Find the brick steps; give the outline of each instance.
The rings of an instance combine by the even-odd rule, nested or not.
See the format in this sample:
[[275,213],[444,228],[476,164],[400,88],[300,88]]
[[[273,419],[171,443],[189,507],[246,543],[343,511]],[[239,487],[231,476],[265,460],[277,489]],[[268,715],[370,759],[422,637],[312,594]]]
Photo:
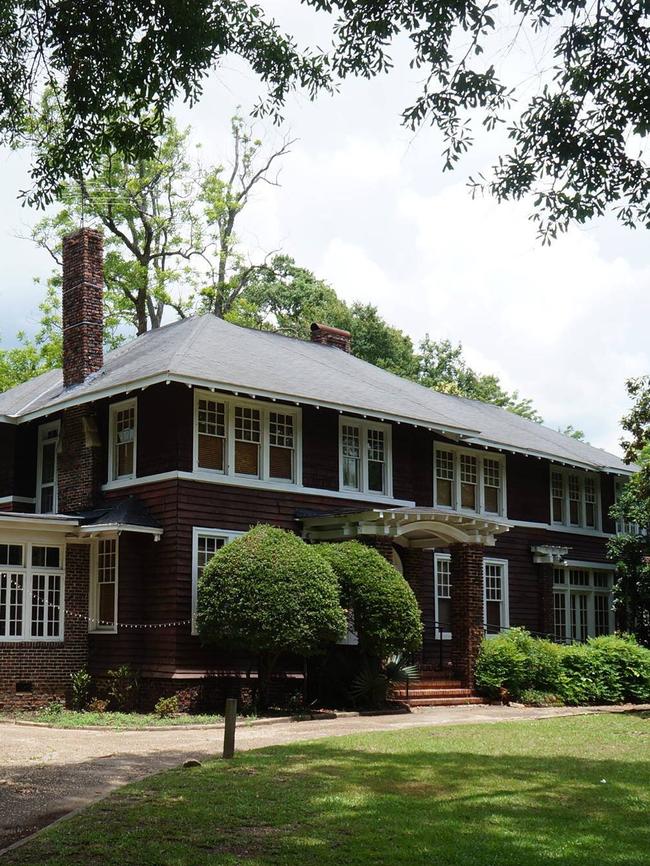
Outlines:
[[422,698],[459,698],[474,697],[473,691],[465,688],[421,688],[419,684],[415,684],[413,687],[409,688],[408,695],[405,689],[401,689],[394,691],[394,696],[399,699]]
[[454,674],[453,670],[437,670],[431,667],[420,668],[420,678],[409,685],[408,690],[405,685],[397,687],[393,692],[394,699],[410,707],[444,706],[482,704],[484,700],[471,689],[465,687],[464,683]]
[[484,704],[484,699],[478,696],[473,696],[469,697],[446,697],[424,698],[410,698],[404,701],[409,707],[423,707],[446,706],[473,705]]

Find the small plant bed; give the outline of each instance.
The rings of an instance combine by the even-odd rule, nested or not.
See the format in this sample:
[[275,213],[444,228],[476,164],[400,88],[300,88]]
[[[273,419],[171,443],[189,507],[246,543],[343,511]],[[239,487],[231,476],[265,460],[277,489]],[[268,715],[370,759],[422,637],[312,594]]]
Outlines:
[[55,826],[3,858],[7,866],[173,866],[283,866],[290,863],[305,866],[375,866],[380,863],[395,866],[543,866],[550,863],[563,866],[647,866],[650,834],[647,816],[650,805],[650,721],[643,713],[475,725],[462,725],[352,735],[240,753],[232,761],[214,760],[197,767],[162,773],[125,788],[74,817]]
[[193,725],[208,725],[223,722],[223,716],[215,714],[191,714],[179,713],[171,716],[163,717],[155,713],[145,713],[110,711],[101,712],[68,710],[64,709],[53,712],[46,706],[43,710],[0,715],[4,721],[26,721],[47,724],[62,728],[105,727],[116,729],[134,729],[150,727],[159,727]]

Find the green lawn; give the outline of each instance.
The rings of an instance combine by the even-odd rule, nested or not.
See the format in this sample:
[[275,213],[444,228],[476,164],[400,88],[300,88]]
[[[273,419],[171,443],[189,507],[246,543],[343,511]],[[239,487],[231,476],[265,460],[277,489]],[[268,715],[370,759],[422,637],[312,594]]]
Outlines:
[[197,715],[181,714],[171,717],[162,718],[154,713],[97,712],[64,710],[57,712],[53,712],[46,707],[40,711],[18,713],[0,718],[11,721],[17,720],[39,722],[63,728],[75,728],[93,726],[120,729],[167,726],[198,725],[216,724],[224,721],[222,715]]
[[4,864],[47,864],[51,866],[212,866],[216,864],[287,864],[291,866],[449,866],[579,866],[648,866],[650,859],[650,714],[620,715],[614,714],[483,725],[435,727],[331,739],[239,754],[233,762],[216,761],[199,768],[169,772],[128,787],[6,857]]

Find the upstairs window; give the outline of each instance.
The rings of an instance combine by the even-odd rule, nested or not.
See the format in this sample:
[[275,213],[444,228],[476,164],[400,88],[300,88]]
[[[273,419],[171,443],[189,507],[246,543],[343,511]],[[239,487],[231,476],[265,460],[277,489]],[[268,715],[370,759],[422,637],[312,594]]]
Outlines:
[[551,516],[553,524],[591,529],[600,529],[600,492],[599,479],[596,473],[591,473],[578,470],[553,468],[550,476]]
[[109,479],[113,481],[134,478],[136,474],[136,435],[137,405],[135,399],[111,405],[110,410],[109,451]]
[[392,496],[391,457],[391,429],[389,425],[349,418],[341,418],[340,423],[339,461],[340,467],[340,490],[388,496]]
[[254,401],[236,400],[230,397],[210,395],[195,391],[195,434],[194,463],[195,469],[221,474],[226,477],[270,481],[293,484],[299,483],[300,411]]
[[434,502],[437,507],[453,510],[470,512],[496,516],[505,515],[505,459],[499,455],[491,454],[487,456],[477,452],[436,444],[434,464]]
[[57,422],[41,425],[38,434],[37,480],[37,493],[36,512],[44,514],[57,512],[58,502],[57,489],[58,485],[57,472],[57,457],[60,428],[61,423]]

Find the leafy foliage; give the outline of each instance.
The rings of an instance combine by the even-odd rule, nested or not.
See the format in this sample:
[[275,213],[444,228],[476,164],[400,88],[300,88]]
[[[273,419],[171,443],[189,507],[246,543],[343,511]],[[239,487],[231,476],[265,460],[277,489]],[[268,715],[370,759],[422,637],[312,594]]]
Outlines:
[[420,649],[422,639],[422,625],[420,612],[414,593],[402,575],[374,549],[355,541],[334,544],[318,544],[317,553],[330,565],[338,579],[343,606],[353,611],[355,628],[359,638],[359,646],[365,652],[380,659],[399,653]]
[[77,671],[70,674],[72,698],[71,703],[73,710],[83,710],[86,706],[89,700],[92,683],[92,677],[84,666],[83,667]]
[[125,711],[133,709],[134,705],[137,700],[139,688],[139,674],[131,665],[123,664],[116,668],[108,671],[108,684],[107,693],[110,699],[111,704],[119,711]]
[[380,708],[385,705],[394,687],[398,685],[414,682],[419,678],[419,672],[417,666],[408,663],[402,654],[395,654],[379,665],[371,660],[365,660],[358,673],[354,678],[350,687],[350,694],[356,704],[364,708],[373,709]]
[[529,690],[554,695],[567,704],[613,704],[625,701],[644,702],[650,699],[650,650],[639,645],[633,637],[606,636],[589,639],[586,643],[566,646],[531,637],[524,629],[511,629],[510,631],[483,641],[477,664],[476,675],[477,685],[486,693],[496,697],[503,687],[515,698],[522,698]]
[[177,695],[171,695],[173,696],[159,698],[154,707],[154,712],[159,719],[167,719],[172,718],[178,714],[179,710],[179,701]]
[[339,603],[339,591],[334,571],[314,548],[292,533],[260,524],[218,551],[205,568],[198,586],[198,629],[203,642],[257,653],[260,660],[260,686],[262,706],[266,706],[270,676],[278,657],[283,651],[308,656],[319,651],[326,644],[335,640],[345,632],[346,624],[344,613]]

